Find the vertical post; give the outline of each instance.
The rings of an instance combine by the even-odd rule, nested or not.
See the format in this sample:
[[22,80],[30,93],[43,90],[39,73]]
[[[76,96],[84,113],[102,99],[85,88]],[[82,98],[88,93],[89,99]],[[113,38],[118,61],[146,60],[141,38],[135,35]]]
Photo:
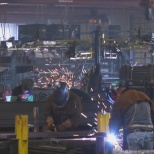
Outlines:
[[[93,58],[93,47],[91,45],[90,50],[90,58]],[[90,45],[91,44],[94,42],[92,42],[93,38],[92,40],[92,34],[91,37],[90,36],[88,41]]]
[[98,134],[96,136],[96,151],[95,149],[96,154],[112,154],[112,145],[111,145],[105,141],[105,139],[107,135],[108,132],[109,134],[109,124],[110,114],[108,113],[104,114],[102,113],[98,113],[97,118],[97,122]]
[[95,64],[95,65],[100,63],[100,53],[102,42],[102,36],[100,35],[100,31],[98,30],[94,30],[96,31],[91,32],[91,37],[90,42],[92,45],[91,50],[90,48],[91,56],[94,52]]
[[16,51],[13,51],[13,54],[11,55],[13,55],[11,59],[12,69],[13,69],[12,74],[12,81],[14,81],[12,86],[13,86],[17,85],[16,81],[17,83],[16,76]]
[[104,132],[102,133],[98,133],[96,136],[96,140],[95,153],[98,154],[106,154],[105,151],[105,145],[104,138],[106,137],[106,133]]
[[[133,28],[134,23],[133,25],[134,19],[133,15],[130,15],[129,23],[130,25],[129,26],[130,30],[129,28],[130,32],[130,36],[129,40],[132,41],[133,39],[133,32],[134,26]],[[129,53],[130,55],[129,54],[130,61],[129,59],[130,63],[128,64],[133,66],[135,62],[135,58],[134,45],[132,49],[131,49]],[[140,34],[139,33],[139,35],[140,35]]]
[[97,122],[98,132],[104,132],[108,133],[109,131],[109,124],[110,114],[108,113],[104,114],[99,112],[97,116]]
[[100,32],[101,31],[97,30],[95,31],[94,32],[94,37],[93,35],[94,39],[94,46],[95,60],[95,65],[99,64],[100,62],[100,55],[101,41],[101,37]]
[[7,149],[10,153],[8,154],[18,154],[18,140],[15,138],[11,138],[9,139],[10,143],[10,147],[11,148]]
[[18,139],[18,154],[28,154],[28,115],[17,115],[15,119],[15,129],[16,139]]
[[34,132],[39,132],[39,108],[38,107],[34,107],[33,110],[34,124]]

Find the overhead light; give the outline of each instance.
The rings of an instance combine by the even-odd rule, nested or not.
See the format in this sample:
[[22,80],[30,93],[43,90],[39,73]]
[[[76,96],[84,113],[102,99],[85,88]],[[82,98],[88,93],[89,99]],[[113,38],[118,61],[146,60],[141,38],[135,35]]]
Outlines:
[[70,60],[74,60],[83,59],[91,59],[91,57],[71,57]]
[[88,21],[89,24],[101,24],[102,23],[101,19],[98,18],[97,20],[97,17],[92,17],[94,18],[90,18]]
[[0,5],[7,5],[9,3],[0,3]]
[[84,53],[80,53],[80,55],[84,55],[93,54],[90,52],[82,52]]
[[43,44],[46,45],[55,45],[56,43],[56,41],[43,41]]
[[59,2],[64,3],[72,3],[74,1],[72,0],[58,0]]

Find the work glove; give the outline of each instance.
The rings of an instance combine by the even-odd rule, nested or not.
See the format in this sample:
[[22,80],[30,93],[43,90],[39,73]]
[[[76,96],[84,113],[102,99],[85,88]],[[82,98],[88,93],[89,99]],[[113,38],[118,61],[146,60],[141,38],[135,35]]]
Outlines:
[[54,121],[52,117],[48,116],[46,120],[47,126],[50,130],[51,128],[54,123]]
[[58,132],[57,131],[57,129],[55,125],[53,124],[49,126],[50,131]]
[[56,126],[57,131],[64,131],[72,127],[72,124],[70,120],[68,119],[61,124]]

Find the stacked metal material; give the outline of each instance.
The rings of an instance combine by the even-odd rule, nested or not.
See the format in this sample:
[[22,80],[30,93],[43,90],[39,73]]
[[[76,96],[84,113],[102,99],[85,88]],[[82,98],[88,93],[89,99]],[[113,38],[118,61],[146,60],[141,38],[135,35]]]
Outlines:
[[132,80],[134,85],[135,85],[139,86],[144,85],[148,82],[153,83],[154,81],[154,65],[138,66],[134,66],[132,67],[127,65],[123,65],[125,66],[122,66],[119,72],[120,79],[127,80]]

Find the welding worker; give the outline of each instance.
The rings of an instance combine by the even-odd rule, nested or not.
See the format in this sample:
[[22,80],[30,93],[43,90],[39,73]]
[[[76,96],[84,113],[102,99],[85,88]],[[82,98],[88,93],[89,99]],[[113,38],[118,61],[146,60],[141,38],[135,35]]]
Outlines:
[[32,91],[34,83],[32,79],[23,79],[21,84],[12,89],[12,96],[11,100],[14,101],[33,101],[33,98]]
[[76,130],[80,122],[81,114],[82,107],[80,97],[73,92],[69,90],[69,86],[64,82],[56,82],[56,87],[52,94],[49,96],[47,102],[46,101],[45,113],[44,113],[46,121],[47,126],[50,131],[61,131]]
[[144,93],[143,92],[126,88],[125,83],[117,81],[116,81],[112,83],[113,90],[114,89],[115,90],[117,94],[117,98],[113,106],[111,113],[111,117],[109,121],[109,125],[110,131],[113,134],[117,135],[119,131],[119,129],[123,128],[123,149],[134,150],[151,150],[153,149],[154,141],[152,116],[153,114],[153,105],[149,97]]

